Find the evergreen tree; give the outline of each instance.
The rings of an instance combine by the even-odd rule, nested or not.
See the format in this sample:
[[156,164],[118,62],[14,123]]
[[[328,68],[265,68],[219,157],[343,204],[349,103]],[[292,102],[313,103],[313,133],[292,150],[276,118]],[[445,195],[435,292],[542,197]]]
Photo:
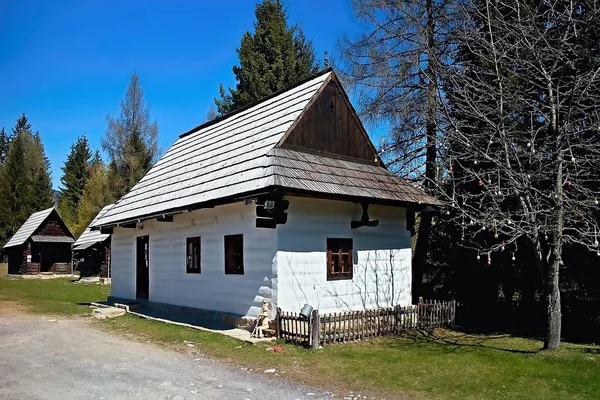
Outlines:
[[7,155],[6,162],[1,171],[0,178],[0,185],[3,194],[0,198],[0,208],[1,240],[2,246],[13,235],[25,221],[33,211],[30,206],[32,197],[32,187],[30,179],[30,174],[24,173],[24,167],[26,164],[26,145],[25,141],[26,135],[23,133],[18,133],[12,141]]
[[90,162],[90,167],[92,168],[103,165],[102,158],[99,150],[96,150]]
[[62,168],[63,174],[61,181],[62,186],[60,190],[58,209],[66,224],[72,229],[76,222],[76,210],[83,193],[84,188],[89,178],[92,153],[86,136],[82,134],[71,147],[71,151],[66,160]]
[[30,181],[32,186],[31,191],[32,196],[30,206],[33,212],[49,208],[54,206],[54,200],[53,196],[54,192],[52,188],[50,173],[50,160],[45,156],[45,151],[38,132],[30,138],[27,148],[27,162],[30,167],[31,174]]
[[92,167],[89,178],[84,188],[82,197],[77,206],[76,213],[76,222],[74,226],[73,233],[77,236],[81,234],[91,222],[101,209],[105,206],[114,202],[111,189],[108,172],[102,163]]
[[127,91],[126,96],[121,105],[121,113],[119,117],[115,118],[108,117],[108,127],[102,145],[109,157],[109,172],[113,197],[118,199],[129,191],[146,173],[157,159],[159,154],[158,137],[158,128],[157,123],[150,120],[149,108],[145,103],[143,91],[137,73],[134,73]]
[[8,151],[9,143],[10,145],[9,137],[4,128],[3,126],[0,132],[0,164],[4,164],[6,162],[6,158]]
[[17,120],[16,126],[12,128],[12,134],[9,138],[9,141],[12,141],[17,135],[21,133],[25,133],[31,136],[32,134],[31,128],[31,124],[28,122],[28,118],[26,116],[24,112]]
[[306,41],[300,26],[287,26],[287,15],[280,0],[265,0],[256,6],[255,13],[256,18],[254,33],[246,32],[242,38],[240,47],[237,51],[240,64],[233,67],[233,72],[237,81],[236,88],[226,90],[221,84],[220,89],[220,99],[215,99],[219,114],[222,115],[242,107],[289,86],[302,79],[318,71],[319,66],[315,61],[315,56],[312,42]]

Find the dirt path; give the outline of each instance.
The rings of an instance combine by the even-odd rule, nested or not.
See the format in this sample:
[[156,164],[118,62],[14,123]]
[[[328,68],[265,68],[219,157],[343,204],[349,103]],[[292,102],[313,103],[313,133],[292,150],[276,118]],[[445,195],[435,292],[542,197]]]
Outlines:
[[2,312],[0,318],[0,399],[139,399],[169,399],[173,400],[196,399],[318,399],[331,398],[327,393],[296,385],[266,374],[251,373],[205,358],[197,358],[98,331],[89,326],[85,320],[23,315],[16,312]]

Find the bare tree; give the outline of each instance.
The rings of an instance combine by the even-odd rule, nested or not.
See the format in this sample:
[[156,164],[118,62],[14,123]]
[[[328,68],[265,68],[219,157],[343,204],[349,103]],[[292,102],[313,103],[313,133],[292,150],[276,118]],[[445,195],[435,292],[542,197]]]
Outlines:
[[600,30],[600,7],[594,0],[570,1],[482,0],[469,7],[470,22],[460,26],[454,34],[458,49],[455,55],[455,66],[444,76],[448,123],[443,135],[446,154],[445,181],[439,185],[439,194],[445,198],[450,206],[447,212],[462,228],[463,246],[473,249],[473,256],[489,265],[508,255],[514,260],[523,251],[532,251],[546,289],[547,327],[544,349],[556,349],[560,346],[561,314],[559,271],[564,264],[561,256],[565,246],[577,246],[600,254],[598,243],[598,221],[600,154],[600,50],[598,46]]
[[[443,109],[444,96],[440,96],[440,73],[452,60],[450,56],[453,45],[449,33],[460,19],[457,13],[459,0],[353,0],[354,15],[365,25],[365,32],[355,40],[344,36],[340,42],[342,61],[342,76],[358,93],[361,113],[369,123],[389,128],[391,133],[385,137],[380,149],[382,158],[392,170],[399,174],[420,180],[426,190],[431,192],[437,180],[438,135],[445,125]],[[415,247],[413,267],[413,297],[421,296],[421,287],[424,277],[432,218],[431,214],[421,214],[414,228],[418,233]]]

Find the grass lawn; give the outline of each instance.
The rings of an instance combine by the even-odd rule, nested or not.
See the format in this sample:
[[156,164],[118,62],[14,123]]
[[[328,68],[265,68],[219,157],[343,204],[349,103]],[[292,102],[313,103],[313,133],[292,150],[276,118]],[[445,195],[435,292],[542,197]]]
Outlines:
[[90,307],[77,303],[87,303],[106,299],[110,291],[110,285],[73,284],[69,278],[42,279],[14,279],[0,278],[0,308],[3,302],[25,306],[28,311],[34,313],[64,315],[82,315],[90,313]]
[[[195,342],[195,350],[212,357],[259,370],[275,367],[282,376],[304,383],[321,386],[345,394],[351,392],[389,398],[446,399],[600,399],[600,346],[564,344],[558,352],[539,352],[542,343],[538,340],[501,335],[476,335],[440,330],[431,335],[415,334],[343,345],[330,345],[315,353],[293,345],[281,344],[284,350],[280,353],[265,351],[268,345],[249,345],[225,336],[142,319],[128,315],[116,319],[95,321],[96,327],[142,341],[148,341],[182,351],[191,351],[183,341]],[[26,281],[9,281],[0,279],[0,308],[3,300],[18,301],[30,307],[31,311],[61,314],[81,314],[90,310],[75,303],[104,299],[109,291],[106,287],[95,285],[76,285],[64,280]]]

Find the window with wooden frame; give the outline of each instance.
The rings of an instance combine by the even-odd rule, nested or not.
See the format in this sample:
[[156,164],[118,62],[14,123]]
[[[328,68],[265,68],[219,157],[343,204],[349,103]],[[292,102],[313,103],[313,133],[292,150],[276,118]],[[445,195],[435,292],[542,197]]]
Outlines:
[[243,234],[238,234],[236,235],[227,235],[224,237],[225,259],[225,274],[244,274],[243,245]]
[[353,245],[353,239],[335,238],[327,238],[327,280],[333,280],[352,279],[353,275],[352,270],[353,263],[352,259]]
[[190,237],[186,239],[186,273],[201,273],[201,237]]

